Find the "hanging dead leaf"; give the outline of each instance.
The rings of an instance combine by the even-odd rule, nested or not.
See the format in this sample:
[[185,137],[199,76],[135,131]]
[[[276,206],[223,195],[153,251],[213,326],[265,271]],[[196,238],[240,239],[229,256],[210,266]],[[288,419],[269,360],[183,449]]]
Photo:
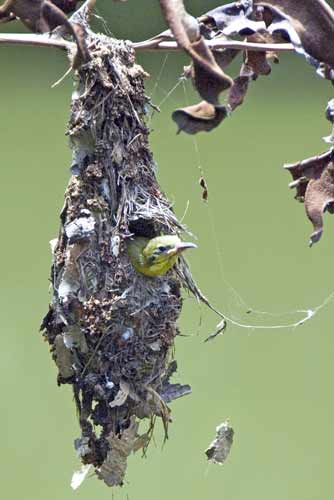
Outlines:
[[293,177],[293,181],[289,185],[290,188],[296,188],[297,190],[295,198],[299,201],[304,202],[304,198],[306,190],[307,184],[311,179],[319,179],[323,170],[326,166],[332,159],[332,149],[319,156],[312,157],[293,164],[288,164],[283,167],[289,171]]
[[233,80],[234,82],[230,90],[228,98],[228,102],[230,106],[232,111],[243,103],[243,101],[249,87],[250,77],[246,76],[239,76]]
[[60,334],[58,334],[55,339],[54,348],[54,358],[56,363],[59,370],[59,375],[64,379],[70,378],[74,375],[73,364],[74,361],[73,354],[70,349],[67,348],[64,342],[63,336]]
[[252,70],[255,75],[269,75],[271,71],[271,67],[267,60],[266,56],[266,52],[246,51],[245,65],[246,65]]
[[229,66],[234,60],[238,55],[240,52],[240,50],[234,49],[215,49],[217,50],[212,50],[213,55],[216,61],[216,62],[221,69],[223,69]]
[[219,94],[232,86],[233,80],[227,75],[226,75],[218,65],[211,51],[207,46],[203,37],[190,45],[194,51],[199,57],[193,60],[193,66],[194,70],[193,81],[197,91],[202,98],[203,99],[214,105],[219,105]]
[[203,201],[207,201],[208,199],[208,190],[205,178],[203,177],[202,176],[199,180],[200,187],[201,187],[203,191],[202,192],[202,199]]
[[327,165],[319,179],[310,181],[306,189],[305,198],[305,206],[307,215],[314,226],[314,231],[311,235],[309,244],[311,246],[320,239],[323,231],[323,214],[326,210],[333,214],[334,212],[334,165],[332,162]]
[[200,33],[198,21],[187,13],[182,0],[160,0],[161,7],[167,22],[174,35],[177,42],[193,59],[193,78],[194,84],[201,97],[205,100],[215,105],[219,104],[219,94],[232,85],[232,79],[223,72],[216,62],[211,51],[207,46],[204,39]]
[[[245,64],[248,64],[256,74],[262,75],[266,75],[270,74],[271,70],[270,61],[274,62],[276,65],[279,61],[276,51],[269,50],[271,51],[256,51],[248,50],[246,53],[246,57]],[[279,34],[274,35],[267,33],[263,31],[247,37],[247,42],[253,43],[270,44],[281,43],[285,41]]]
[[127,464],[127,459],[130,454],[134,450],[139,424],[136,420],[136,417],[132,416],[130,420],[130,425],[118,435],[111,432],[107,438],[109,445],[109,450],[105,460],[97,472],[98,477],[104,481],[109,486],[122,486]]
[[205,101],[203,101],[198,104],[175,110],[172,115],[172,118],[176,123],[178,127],[178,134],[182,131],[192,135],[202,131],[208,132],[216,127],[228,116],[228,112],[226,106],[214,106]]
[[161,8],[167,23],[179,45],[186,50],[190,50],[191,43],[199,39],[200,35],[199,23],[194,17],[188,14],[184,6],[183,0],[160,0]]
[[[9,20],[15,19],[15,17],[19,18],[28,27],[33,31],[43,31],[43,26],[41,22],[41,15],[42,5],[47,0],[34,0],[34,3],[29,0],[6,0],[0,7],[0,22],[5,22]],[[49,0],[47,1],[55,6],[63,12],[67,14],[75,11],[78,5],[83,0]]]
[[54,4],[65,13],[68,14],[74,12],[77,8],[79,3],[82,3],[83,0],[52,0],[53,5]]
[[77,46],[77,51],[73,59],[72,65],[74,69],[78,69],[82,64],[87,63],[90,59],[90,55],[86,43],[86,34],[84,28],[79,24],[70,23],[63,11],[48,1],[44,1],[42,4],[41,13],[41,17],[44,27],[43,31],[49,32],[58,26],[63,26],[69,34],[73,36]]
[[294,180],[289,186],[297,189],[296,198],[300,201],[304,201],[306,213],[313,225],[314,231],[311,235],[309,243],[310,247],[320,239],[323,231],[323,214],[326,210],[334,214],[334,175],[333,150],[331,150],[318,157],[310,158],[294,164],[285,166],[290,172]]
[[229,36],[237,34],[244,36],[248,36],[266,28],[265,24],[261,19],[260,21],[251,19],[251,16],[253,12],[253,2],[249,0],[242,0],[240,1],[221,6],[211,10],[199,18],[200,22],[214,24],[215,28],[222,32],[224,35]]
[[74,0],[36,0],[32,3],[31,0],[7,0],[0,8],[0,21],[5,22],[14,18],[19,18],[24,25],[33,32],[38,33],[45,33],[50,32],[61,25],[67,32],[72,35],[77,45],[77,54],[74,56],[73,67],[77,68],[83,63],[88,62],[89,58],[89,53],[86,46],[84,29],[80,26],[72,23],[67,19],[65,13],[72,12],[76,7],[78,2]]
[[298,35],[302,46],[306,52],[319,61],[325,62],[334,68],[334,12],[325,0],[254,0],[254,5],[259,5],[268,8],[274,16],[278,11],[273,9],[277,9],[284,15]]
[[[308,61],[316,67],[319,74],[327,78],[333,79],[334,73],[332,69],[334,65],[334,10],[323,0],[254,0],[254,2],[244,0],[218,7],[208,12],[199,18],[200,22],[204,24],[206,31],[211,32],[211,38],[219,32],[226,36],[238,35],[253,36],[258,34],[273,36],[276,41],[290,41],[295,47],[296,51],[304,55]],[[266,71],[270,71],[267,66]]]

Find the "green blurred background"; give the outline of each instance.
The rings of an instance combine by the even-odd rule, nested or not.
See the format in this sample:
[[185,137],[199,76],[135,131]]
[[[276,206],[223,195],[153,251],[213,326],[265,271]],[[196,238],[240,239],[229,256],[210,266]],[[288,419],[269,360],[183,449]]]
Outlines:
[[[231,500],[316,500],[332,498],[333,402],[333,360],[332,302],[301,328],[284,330],[228,328],[224,336],[204,345],[202,340],[216,328],[217,316],[187,297],[180,324],[183,333],[190,336],[177,338],[176,348],[179,370],[176,380],[192,384],[193,395],[172,403],[174,419],[167,444],[163,447],[160,426],[146,459],[131,456],[125,488],[111,491],[94,477],[87,480],[75,494],[69,487],[72,472],[80,467],[72,445],[79,433],[70,388],[56,388],[56,369],[37,329],[48,306],[50,255],[48,241],[57,235],[64,190],[69,177],[70,153],[64,136],[72,87],[69,77],[56,89],[49,88],[68,68],[63,54],[54,50],[0,46],[1,74],[1,168],[0,201],[2,221],[0,288],[2,337],[1,358],[1,490],[3,498],[33,500],[82,498],[149,500],[221,498]],[[182,83],[163,104],[161,114],[153,116],[151,142],[163,188],[174,203],[179,218],[190,203],[184,221],[198,238],[199,249],[189,255],[192,271],[201,288],[217,307],[240,321],[261,325],[294,323],[303,315],[280,313],[317,307],[333,290],[332,259],[334,244],[331,216],[326,216],[326,229],[322,241],[310,250],[306,244],[312,227],[288,187],[290,176],[281,166],[326,150],[321,138],[330,132],[322,112],[333,93],[329,83],[316,77],[313,70],[298,56],[284,56],[269,77],[260,78],[251,88],[245,105],[215,131],[197,136],[198,154],[192,137],[177,134],[170,116],[173,109],[187,104]],[[139,41],[164,29],[157,0],[139,0],[120,4],[99,0],[98,10],[115,36]],[[148,93],[158,105],[176,82],[187,59],[180,55],[149,54],[138,58],[152,77],[147,83]],[[215,426],[228,417],[235,430],[235,440],[230,457],[224,466],[207,465],[203,451],[215,435]],[[187,2],[194,15],[217,6],[217,0]],[[201,162],[209,189],[209,204],[203,204],[198,182]],[[275,317],[244,314],[249,307],[278,314]],[[197,102],[188,82],[186,86],[189,102]],[[18,31],[20,26],[12,24],[7,30]],[[165,65],[159,82],[157,77],[164,61]]]

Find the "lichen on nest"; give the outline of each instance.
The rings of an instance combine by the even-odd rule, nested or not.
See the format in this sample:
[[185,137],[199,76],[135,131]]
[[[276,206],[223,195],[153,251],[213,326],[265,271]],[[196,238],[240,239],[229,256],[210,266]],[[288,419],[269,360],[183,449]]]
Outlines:
[[[181,288],[185,287],[202,299],[183,257],[177,268],[164,276],[150,278],[137,274],[129,261],[126,246],[127,240],[133,236],[153,237],[162,234],[180,233],[186,230],[176,217],[169,202],[158,185],[155,174],[156,165],[150,151],[145,116],[148,104],[144,89],[145,72],[136,62],[130,44],[88,32],[86,37],[92,59],[77,72],[76,87],[72,99],[70,119],[67,132],[73,153],[72,176],[66,191],[59,236],[53,243],[53,262],[51,275],[53,299],[42,326],[59,371],[58,384],[72,384],[81,428],[81,436],[74,444],[83,463],[93,465],[98,476],[109,486],[122,485],[126,469],[126,458],[131,452],[148,445],[156,417],[162,418],[166,434],[170,417],[169,402],[191,392],[190,386],[171,383],[169,379],[177,368],[173,355],[174,340],[178,332],[177,322],[182,306]],[[145,418],[152,422],[148,432],[139,437],[138,421]]]

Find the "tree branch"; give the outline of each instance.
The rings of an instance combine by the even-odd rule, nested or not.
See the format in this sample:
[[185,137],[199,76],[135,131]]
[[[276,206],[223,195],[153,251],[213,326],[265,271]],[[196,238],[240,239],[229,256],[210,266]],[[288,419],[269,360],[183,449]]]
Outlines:
[[[0,44],[30,45],[34,46],[58,48],[64,50],[70,50],[75,44],[64,39],[60,38],[53,38],[48,35],[30,34],[0,34]],[[293,45],[289,43],[274,44],[256,43],[228,40],[221,40],[218,39],[205,41],[211,49],[233,49],[259,51],[288,52],[294,51]],[[132,47],[137,51],[173,51],[182,50],[175,41],[162,41],[158,39],[151,39],[143,42],[132,42]]]
[[28,45],[32,46],[47,47],[58,48],[64,50],[69,50],[76,45],[71,42],[66,41],[65,39],[59,38],[50,37],[49,35],[29,34],[0,34],[0,44]]
[[[235,49],[257,51],[289,52],[293,51],[295,50],[293,45],[289,43],[274,44],[256,43],[228,40],[223,40],[217,39],[215,40],[206,40],[206,45],[212,49]],[[182,50],[175,41],[164,41],[151,39],[143,42],[133,42],[132,45],[136,51],[151,51],[155,50],[164,51],[171,51]]]

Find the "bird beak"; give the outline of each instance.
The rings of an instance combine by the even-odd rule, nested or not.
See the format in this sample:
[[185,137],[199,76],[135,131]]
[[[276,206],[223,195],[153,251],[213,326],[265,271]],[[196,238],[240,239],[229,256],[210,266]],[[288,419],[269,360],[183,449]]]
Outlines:
[[177,243],[174,248],[169,251],[168,254],[169,255],[171,256],[182,252],[187,249],[192,248],[197,248],[197,245],[193,244],[195,243],[187,242],[179,242],[181,243]]

